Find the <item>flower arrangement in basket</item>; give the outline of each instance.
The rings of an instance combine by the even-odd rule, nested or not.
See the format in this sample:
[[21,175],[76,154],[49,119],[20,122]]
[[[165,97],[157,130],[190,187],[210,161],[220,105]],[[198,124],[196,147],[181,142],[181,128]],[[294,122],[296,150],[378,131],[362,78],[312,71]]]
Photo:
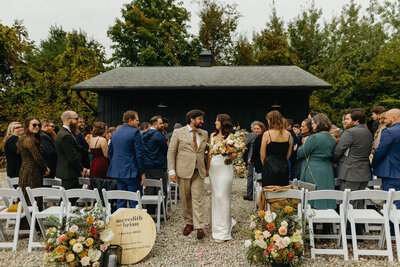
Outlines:
[[250,231],[246,232],[249,235],[250,239],[245,241],[247,260],[250,262],[260,262],[266,264],[274,265],[281,264],[292,265],[297,261],[299,261],[303,251],[303,247],[302,220],[298,217],[295,209],[291,205],[287,205],[276,210],[276,212],[264,211],[258,211],[258,214],[250,216]]
[[[246,135],[244,130],[240,130],[234,127],[235,132],[228,140],[222,139],[224,140],[214,140],[213,144],[209,144],[210,150],[211,155],[217,155],[219,154],[225,157],[225,162],[224,160],[225,165],[229,165],[239,161],[243,162],[242,158],[244,152],[246,148],[244,141]],[[233,160],[228,156],[233,153],[238,153],[238,157],[234,160]]]
[[104,220],[106,216],[105,208],[101,206],[101,202],[97,202],[95,206],[84,208],[77,210],[67,219],[65,219],[61,222],[53,216],[46,219],[56,223],[56,227],[49,228],[46,232],[47,238],[45,242],[45,260],[48,265],[76,266],[101,266],[101,262],[104,254],[114,236],[111,228],[106,228]]

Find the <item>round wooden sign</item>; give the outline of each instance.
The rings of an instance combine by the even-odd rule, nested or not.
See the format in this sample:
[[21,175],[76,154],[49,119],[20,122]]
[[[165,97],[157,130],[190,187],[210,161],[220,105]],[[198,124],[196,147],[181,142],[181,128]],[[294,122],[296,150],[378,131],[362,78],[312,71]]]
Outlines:
[[122,264],[133,264],[139,262],[148,255],[154,245],[156,237],[156,230],[154,221],[150,215],[142,210],[138,209],[121,208],[115,213],[110,221],[108,226],[113,230],[114,238],[111,242],[111,244],[120,245],[122,248]]

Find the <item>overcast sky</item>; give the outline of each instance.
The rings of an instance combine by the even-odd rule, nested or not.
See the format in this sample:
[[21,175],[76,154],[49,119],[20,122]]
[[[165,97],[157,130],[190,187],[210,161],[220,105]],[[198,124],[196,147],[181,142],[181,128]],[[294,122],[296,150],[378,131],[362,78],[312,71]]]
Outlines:
[[[122,7],[124,3],[130,2],[130,0],[0,0],[0,23],[11,26],[16,19],[24,21],[24,25],[27,27],[30,38],[37,43],[48,36],[49,27],[56,24],[62,26],[64,30],[69,31],[73,29],[82,30],[105,46],[108,57],[112,52],[111,46],[112,42],[107,36],[108,27],[114,24],[116,17],[120,17]],[[224,0],[228,3],[237,3],[239,12],[242,14],[239,23],[238,31],[245,34],[250,37],[254,31],[260,31],[265,25],[271,12],[271,8],[272,0]],[[278,15],[283,17],[286,23],[299,14],[302,8],[308,6],[310,1],[304,0],[275,0]],[[339,14],[344,4],[348,3],[350,0],[315,0],[316,6],[323,9],[323,16],[325,20],[329,20],[333,16]],[[198,34],[199,20],[197,14],[199,7],[194,0],[182,0],[184,7],[191,12],[192,16],[190,23],[191,28],[189,31],[194,34]],[[368,6],[369,0],[356,0],[356,3],[360,4],[364,7]]]

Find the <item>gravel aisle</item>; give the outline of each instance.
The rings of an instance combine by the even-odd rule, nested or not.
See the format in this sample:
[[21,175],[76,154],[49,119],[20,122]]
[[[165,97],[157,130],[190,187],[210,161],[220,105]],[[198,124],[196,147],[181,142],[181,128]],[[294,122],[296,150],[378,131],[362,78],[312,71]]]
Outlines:
[[[214,242],[211,236],[211,230],[209,226],[205,227],[206,237],[198,242],[195,231],[187,237],[181,235],[184,225],[179,201],[177,209],[173,206],[174,210],[171,214],[172,218],[161,225],[161,231],[156,238],[156,242],[150,254],[135,266],[250,266],[246,261],[243,244],[246,237],[240,230],[248,228],[248,217],[254,210],[254,203],[249,201],[244,201],[242,197],[246,190],[246,179],[235,179],[232,194],[232,216],[236,219],[237,224],[233,229],[233,240],[225,243],[218,243]],[[43,253],[41,249],[36,249],[31,253],[27,253],[28,236],[20,238],[17,252],[14,252],[9,249],[0,249],[0,266],[44,266]],[[342,257],[334,256],[327,256],[325,257],[318,257],[314,260],[309,259],[304,262],[303,266],[380,266],[400,266],[399,262],[389,263],[385,257],[363,257],[359,262],[351,260],[345,264]],[[210,189],[208,184],[205,188],[205,216],[207,222],[209,221]],[[377,242],[371,241],[367,241],[361,246],[376,247]],[[0,183],[2,187],[6,187],[5,174],[1,173]],[[329,246],[333,248],[334,243],[319,243],[323,246]],[[350,253],[349,257],[352,259],[352,254],[351,245],[349,245]],[[395,244],[393,250],[395,252]],[[309,253],[306,253],[309,258]],[[396,260],[396,253],[394,257]]]

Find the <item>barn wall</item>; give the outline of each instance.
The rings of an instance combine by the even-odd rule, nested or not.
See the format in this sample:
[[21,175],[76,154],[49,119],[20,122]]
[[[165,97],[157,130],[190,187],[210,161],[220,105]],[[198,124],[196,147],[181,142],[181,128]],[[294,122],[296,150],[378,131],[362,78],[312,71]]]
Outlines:
[[[243,128],[249,129],[250,123],[255,120],[259,120],[265,122],[265,114],[275,108],[270,107],[275,103],[279,103],[282,107],[278,109],[287,118],[293,119],[296,123],[300,123],[307,115],[309,111],[309,105],[308,101],[309,93],[305,90],[297,90],[293,91],[285,90],[245,90],[187,90],[183,91],[177,90],[166,90],[160,91],[150,90],[144,91],[121,91],[103,92],[99,93],[98,102],[98,120],[103,121],[110,126],[115,126],[122,123],[122,115],[126,110],[131,109],[137,111],[139,114],[140,121],[148,121],[153,115],[161,115],[170,119],[170,125],[168,131],[172,131],[175,121],[185,125],[185,115],[187,111],[197,108],[203,110],[206,114],[203,128],[208,130],[213,129],[216,115],[220,113],[226,113],[230,115],[234,124],[239,125]],[[168,108],[157,108],[161,100]]]

